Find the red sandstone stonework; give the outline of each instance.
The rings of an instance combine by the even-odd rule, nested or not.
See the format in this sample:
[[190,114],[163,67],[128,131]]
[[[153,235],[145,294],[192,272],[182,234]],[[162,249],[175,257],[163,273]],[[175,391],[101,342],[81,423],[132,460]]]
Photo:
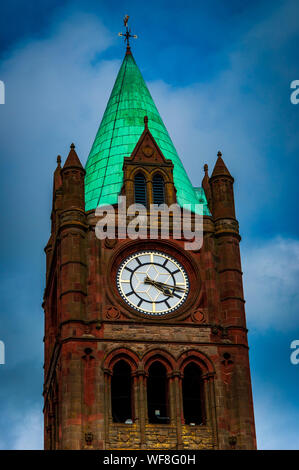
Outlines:
[[[93,211],[86,213],[84,207],[84,172],[73,146],[62,170],[59,163],[54,175],[53,202],[51,236],[45,249],[47,260],[47,276],[44,300],[45,320],[45,374],[44,389],[45,449],[254,449],[256,445],[241,267],[239,247],[240,238],[235,214],[232,178],[219,155],[211,178],[205,176],[204,185],[212,215],[204,217],[204,246],[197,252],[185,251],[183,240],[133,240],[99,241],[95,235],[96,218]],[[132,310],[121,298],[116,289],[115,278],[118,265],[129,253],[155,247],[178,259],[188,272],[192,291],[180,309],[165,317],[151,318]],[[157,358],[166,366],[169,392],[170,420],[169,424],[150,424],[147,417],[146,390],[149,365]],[[134,424],[113,423],[111,412],[111,377],[114,364],[122,357],[130,364],[132,372]],[[187,426],[184,421],[182,405],[182,379],[184,367],[193,360],[202,368],[206,421],[202,426]],[[169,184],[170,198],[174,199],[173,184]],[[130,159],[127,159],[125,171],[129,174]],[[150,158],[145,150],[144,159]],[[152,161],[146,170],[151,171]]]

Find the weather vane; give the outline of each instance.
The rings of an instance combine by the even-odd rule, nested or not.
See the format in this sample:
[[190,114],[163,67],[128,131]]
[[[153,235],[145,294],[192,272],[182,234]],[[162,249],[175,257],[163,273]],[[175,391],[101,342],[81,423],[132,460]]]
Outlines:
[[124,33],[118,33],[118,36],[126,38],[124,40],[126,43],[127,41],[127,49],[131,48],[130,47],[129,40],[131,37],[136,39],[137,37],[137,35],[132,35],[131,33],[131,29],[128,28],[128,25],[129,15],[126,15],[124,18],[124,25],[126,29],[126,32]]

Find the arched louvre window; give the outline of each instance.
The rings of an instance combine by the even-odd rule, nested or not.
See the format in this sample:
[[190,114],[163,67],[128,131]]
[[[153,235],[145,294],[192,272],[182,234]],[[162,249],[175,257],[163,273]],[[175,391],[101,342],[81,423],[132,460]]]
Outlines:
[[150,366],[147,384],[148,415],[149,423],[158,423],[162,424],[169,423],[168,398],[168,388],[166,370],[163,364],[157,361]]
[[113,422],[124,423],[129,420],[132,420],[132,407],[131,384],[131,369],[127,362],[123,360],[121,360],[115,364],[113,368],[113,374],[111,380],[111,392],[112,414]]
[[135,176],[134,181],[135,202],[137,204],[141,204],[145,206],[146,206],[147,200],[146,202],[147,197],[146,190],[146,181],[144,175],[141,173],[139,173]]
[[155,174],[153,180],[153,200],[154,204],[163,204],[165,201],[165,197],[164,182],[163,177],[159,174]]
[[183,394],[183,405],[185,424],[192,424],[199,425],[205,423],[205,418],[204,395],[203,384],[201,370],[197,364],[191,362],[191,363],[186,366],[184,370],[184,376],[182,384]]

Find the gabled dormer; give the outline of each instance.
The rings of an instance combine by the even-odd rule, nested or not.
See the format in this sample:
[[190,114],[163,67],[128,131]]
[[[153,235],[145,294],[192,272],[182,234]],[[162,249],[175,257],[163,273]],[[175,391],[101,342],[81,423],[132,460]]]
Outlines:
[[150,131],[148,127],[148,117],[144,116],[144,130],[139,139],[130,157],[125,157],[123,167],[124,181],[121,194],[127,197],[127,207],[135,203],[141,204],[149,208],[151,204],[165,204],[170,205],[176,202],[176,191],[173,179],[173,172],[174,164],[170,159],[166,159]]

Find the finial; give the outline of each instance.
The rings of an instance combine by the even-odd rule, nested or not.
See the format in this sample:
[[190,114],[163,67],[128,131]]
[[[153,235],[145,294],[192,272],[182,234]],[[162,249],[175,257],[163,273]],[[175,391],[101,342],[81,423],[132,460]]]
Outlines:
[[128,25],[129,15],[126,15],[124,18],[124,25],[126,29],[126,32],[124,33],[118,33],[118,36],[126,38],[124,40],[127,44],[127,53],[130,53],[130,45],[129,40],[131,37],[136,39],[137,37],[137,35],[132,35],[131,33],[131,29],[128,28]]
[[144,122],[146,130],[148,127],[148,117],[146,114],[144,117]]
[[124,25],[127,29],[128,18],[129,20],[129,15],[126,15],[124,18]]
[[205,164],[204,166],[204,170],[205,174],[208,174],[208,164]]
[[222,155],[221,151],[218,151],[217,156],[219,157],[223,156]]
[[60,167],[61,161],[61,157],[59,154],[57,157],[57,161],[58,167]]
[[75,145],[73,142],[70,146],[70,147],[72,150],[75,149]]

